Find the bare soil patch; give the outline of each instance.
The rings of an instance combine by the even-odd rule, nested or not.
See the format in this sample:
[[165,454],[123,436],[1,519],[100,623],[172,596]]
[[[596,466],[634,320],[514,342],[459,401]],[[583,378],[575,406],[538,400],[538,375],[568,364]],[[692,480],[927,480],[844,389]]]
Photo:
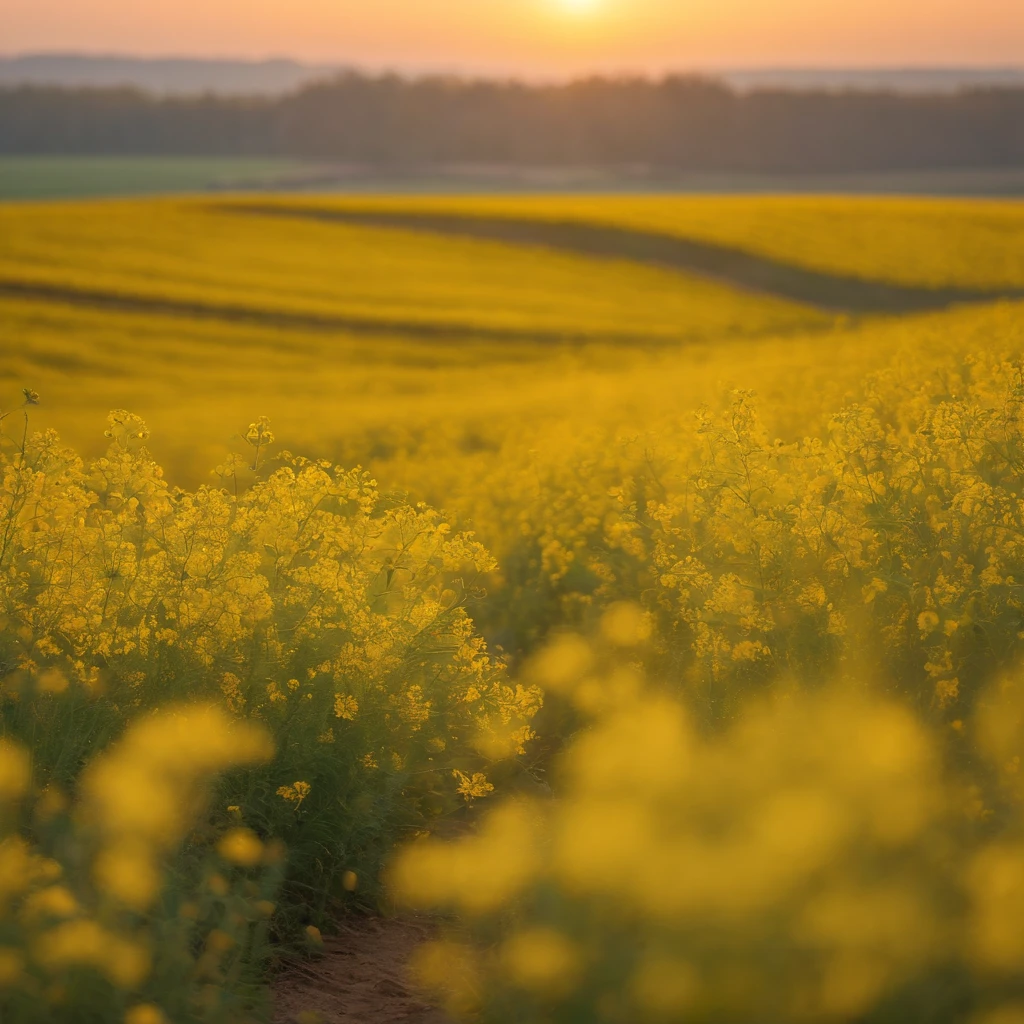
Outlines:
[[451,1024],[447,1016],[424,1001],[411,985],[408,975],[409,961],[416,947],[431,936],[431,927],[424,922],[379,918],[355,918],[341,922],[338,936],[325,938],[324,955],[318,960],[295,965],[283,973],[274,985],[274,1024],[298,1024],[307,1020],[318,1020],[324,1024]]

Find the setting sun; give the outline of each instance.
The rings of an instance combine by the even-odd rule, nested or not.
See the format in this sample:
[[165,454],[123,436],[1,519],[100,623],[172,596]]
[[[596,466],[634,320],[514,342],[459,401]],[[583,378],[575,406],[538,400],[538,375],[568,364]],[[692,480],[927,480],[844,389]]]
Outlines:
[[592,13],[597,10],[602,0],[556,0],[557,6],[563,11],[575,15],[586,15]]

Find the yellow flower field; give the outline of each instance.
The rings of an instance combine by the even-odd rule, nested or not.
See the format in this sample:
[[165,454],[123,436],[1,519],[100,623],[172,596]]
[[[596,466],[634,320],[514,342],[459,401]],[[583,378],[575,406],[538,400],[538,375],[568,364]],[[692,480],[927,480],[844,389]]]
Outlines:
[[[0,697],[0,1012],[13,1021],[244,1021],[266,1019],[266,980],[282,960],[320,955],[319,937],[348,912],[410,907],[445,918],[443,933],[417,955],[418,981],[458,1019],[492,1022],[1017,1020],[1024,981],[1021,650],[1024,639],[1024,279],[1019,204],[884,200],[622,197],[341,200],[228,198],[0,207]],[[716,274],[671,261],[706,257],[708,242],[752,257]],[[584,234],[536,235],[541,220],[586,225]],[[692,240],[696,249],[650,249],[647,234]]]

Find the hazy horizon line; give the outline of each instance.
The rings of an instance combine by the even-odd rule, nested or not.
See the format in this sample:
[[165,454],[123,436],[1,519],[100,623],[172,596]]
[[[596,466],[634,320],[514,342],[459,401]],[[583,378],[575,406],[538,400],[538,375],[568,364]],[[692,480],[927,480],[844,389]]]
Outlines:
[[0,61],[9,62],[43,59],[76,59],[90,61],[122,61],[128,63],[185,63],[260,66],[277,64],[315,71],[345,70],[425,74],[460,74],[487,77],[529,76],[562,81],[595,75],[634,75],[640,77],[658,77],[668,74],[765,73],[817,74],[850,73],[854,74],[999,73],[1024,73],[1024,58],[1019,63],[997,62],[918,62],[912,61],[865,63],[836,62],[806,63],[764,62],[708,64],[678,64],[660,63],[645,67],[596,63],[592,69],[561,72],[544,72],[524,66],[517,69],[497,63],[456,63],[448,61],[384,61],[339,57],[329,61],[307,59],[283,53],[270,53],[258,56],[223,53],[212,54],[177,51],[154,53],[114,50],[61,48],[12,51],[0,50]]

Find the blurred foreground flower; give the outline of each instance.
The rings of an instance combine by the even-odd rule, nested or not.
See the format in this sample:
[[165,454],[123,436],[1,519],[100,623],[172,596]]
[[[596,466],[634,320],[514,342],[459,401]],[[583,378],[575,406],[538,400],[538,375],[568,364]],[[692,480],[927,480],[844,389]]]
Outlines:
[[[407,905],[462,915],[463,934],[420,952],[417,976],[455,1012],[503,1020],[650,1022],[669,1020],[857,1020],[898,998],[909,1018],[946,971],[961,980],[963,1000],[1024,981],[1024,942],[1019,924],[1024,905],[1024,841],[966,840],[962,807],[937,737],[901,704],[846,685],[755,702],[724,732],[701,733],[681,703],[647,687],[628,703],[614,702],[562,756],[554,801],[509,801],[484,816],[475,834],[449,843],[430,839],[407,847],[392,866],[392,886]],[[980,752],[997,765],[1024,748],[1024,707],[1017,686],[997,690],[976,723]],[[581,675],[613,685],[619,669],[610,664],[598,675],[580,640],[562,637],[532,670],[568,688]]]
[[[113,992],[144,994],[153,977],[176,1006],[187,1000],[191,982],[190,931],[179,932],[165,922],[160,929],[152,927],[151,910],[171,880],[165,869],[203,812],[210,786],[223,771],[268,760],[274,751],[268,734],[259,726],[239,723],[219,708],[192,704],[147,715],[131,725],[123,737],[89,764],[80,777],[78,798],[64,824],[70,838],[58,846],[58,855],[69,854],[67,865],[40,853],[23,837],[2,832],[6,819],[0,818],[0,1010],[4,1020],[105,1019],[106,1008],[122,999]],[[28,755],[8,742],[0,742],[0,802],[27,798],[31,773]],[[257,864],[264,845],[247,830],[237,829],[222,838],[221,853],[227,859],[247,867]],[[66,811],[66,800],[48,788],[39,794],[36,820],[49,823]],[[142,1001],[129,1009],[124,1019],[135,1024],[161,1024],[169,1019],[156,1004]],[[181,972],[177,990],[166,992],[168,970]],[[183,921],[194,920],[196,914],[181,912]],[[91,872],[81,872],[91,858]]]

